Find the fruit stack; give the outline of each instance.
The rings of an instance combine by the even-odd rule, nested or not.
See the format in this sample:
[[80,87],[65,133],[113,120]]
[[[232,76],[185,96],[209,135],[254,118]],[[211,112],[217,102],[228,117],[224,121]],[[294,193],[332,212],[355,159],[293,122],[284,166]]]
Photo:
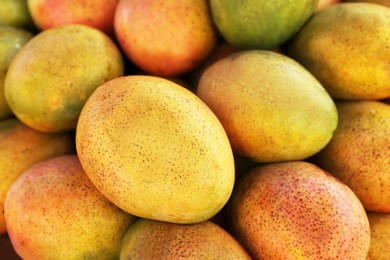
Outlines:
[[390,1],[256,0],[247,1],[231,0],[105,0],[2,0],[0,9],[0,256],[10,259],[253,259],[390,259],[390,18]]

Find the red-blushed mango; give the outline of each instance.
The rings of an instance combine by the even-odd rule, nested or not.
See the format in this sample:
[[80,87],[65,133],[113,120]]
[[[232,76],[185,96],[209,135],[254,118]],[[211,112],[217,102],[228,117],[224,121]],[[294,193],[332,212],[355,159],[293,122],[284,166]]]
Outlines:
[[6,73],[8,69],[9,65],[16,54],[24,44],[32,38],[33,34],[27,30],[14,27],[6,25],[0,25],[0,120],[11,116],[12,113],[5,99],[4,94],[4,82]]
[[367,214],[370,225],[371,234],[371,238],[370,249],[368,255],[367,260],[386,260],[390,259],[390,250],[389,252],[390,244],[390,214],[378,213],[368,212]]
[[366,210],[370,211],[390,213],[390,106],[381,102],[375,101],[339,101],[336,103],[339,115],[339,125],[334,134],[333,138],[326,147],[313,157],[313,162],[332,174],[342,181],[351,188],[360,199]]
[[295,61],[285,55],[270,51],[252,50],[237,52],[215,62],[203,73],[197,87],[197,94],[212,110],[217,116],[226,130],[234,152],[239,155],[248,157],[258,162],[271,162],[297,160],[302,160],[314,154],[324,147],[330,140],[337,125],[337,112],[334,102],[319,82],[303,67]]
[[26,169],[43,160],[56,156],[75,153],[74,135],[70,133],[64,133],[50,134],[37,131],[28,127],[15,118],[0,121],[0,207],[0,234],[7,232],[4,214],[4,203],[6,195],[12,184]]
[[205,221],[200,223],[187,225],[164,222],[146,219],[140,219],[130,226],[123,239],[120,256],[120,260],[130,259],[134,260],[151,259],[222,259],[226,260],[251,259],[243,247],[227,232],[216,224],[209,221]]
[[100,30],[110,35],[114,34],[113,26],[114,16],[117,4],[118,4],[119,0],[106,0],[102,1],[90,0],[27,0],[29,10],[31,14],[33,21],[40,30],[45,30],[56,27],[69,24],[82,24],[90,26]]
[[235,177],[233,153],[224,128],[213,113],[196,95],[185,88],[171,81],[156,76],[127,76],[114,79],[98,87],[88,100],[81,112],[76,131],[76,147],[81,163],[87,174],[99,190],[118,206],[130,214],[145,218],[178,223],[191,223],[200,222],[211,218],[227,203],[232,191]]
[[101,31],[85,25],[66,25],[43,31],[32,38],[16,55],[12,61],[7,72],[4,84],[5,98],[14,115],[27,125],[37,130],[45,132],[60,132],[75,129],[80,111],[88,98],[98,86],[111,79],[123,75],[123,58],[118,48],[113,41]]
[[361,203],[354,193],[346,185],[313,164],[301,161],[269,164],[260,166],[248,173],[236,187],[228,206],[233,235],[254,259],[346,259],[365,259],[368,253],[370,242],[370,228],[366,213]]
[[162,0],[123,0],[118,3],[114,21],[114,25],[116,36],[127,57],[143,70],[151,74],[164,77],[173,76],[178,76],[190,71],[206,59],[216,45],[218,36],[216,29],[215,30],[209,9],[209,4],[207,0],[172,0],[168,1]]
[[318,79],[333,98],[352,100],[382,99],[390,96],[390,78],[389,67],[390,53],[388,45],[390,41],[390,8],[381,5],[369,3],[339,3],[316,13],[303,27],[297,35],[288,43],[288,54],[304,66]]
[[5,200],[5,213],[8,233],[15,250],[23,259],[62,259],[66,260],[75,259],[118,259],[122,237],[134,218],[134,217],[122,211],[101,194],[89,179],[83,170],[76,155],[69,155],[49,159],[34,165],[24,172],[12,185]]

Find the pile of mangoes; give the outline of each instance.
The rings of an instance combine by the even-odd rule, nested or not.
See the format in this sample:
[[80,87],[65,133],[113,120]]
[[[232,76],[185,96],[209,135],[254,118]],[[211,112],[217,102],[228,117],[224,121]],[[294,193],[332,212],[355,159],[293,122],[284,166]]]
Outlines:
[[390,1],[256,0],[245,1],[233,0],[106,0],[2,0],[0,7],[0,252],[12,252],[15,259],[328,259],[389,259],[390,231]]

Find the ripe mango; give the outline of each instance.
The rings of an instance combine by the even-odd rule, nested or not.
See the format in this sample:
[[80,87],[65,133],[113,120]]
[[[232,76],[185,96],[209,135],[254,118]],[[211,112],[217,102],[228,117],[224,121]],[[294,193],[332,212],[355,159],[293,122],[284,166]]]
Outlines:
[[304,25],[300,31],[291,41],[288,45],[288,55],[303,65],[318,79],[333,98],[352,100],[379,100],[390,96],[390,80],[389,67],[390,53],[389,49],[390,35],[390,8],[381,5],[370,3],[340,3],[318,12]]
[[115,15],[114,22],[114,26],[116,38],[127,56],[132,62],[144,71],[150,74],[165,77],[170,77],[179,76],[192,70],[208,57],[216,45],[218,38],[218,34],[213,23],[209,8],[209,1],[205,0],[172,0],[168,1],[164,0],[123,0],[118,3]]
[[14,181],[28,168],[41,161],[56,156],[75,153],[74,135],[68,132],[52,134],[44,133],[37,131],[25,125],[15,118],[12,118],[0,121],[0,207],[0,234],[5,233],[6,229],[4,214],[4,201],[7,193]]
[[313,164],[302,161],[276,163],[260,166],[248,173],[236,187],[231,199],[228,204],[232,233],[254,259],[314,259],[365,259],[369,251],[370,239],[370,228],[366,213],[361,203],[354,193],[346,185]]
[[116,259],[119,255],[122,236],[134,219],[134,217],[122,211],[101,194],[89,179],[83,170],[76,155],[67,155],[49,159],[36,164],[25,171],[12,185],[5,200],[5,213],[8,233],[16,252],[24,259],[59,259],[69,260],[86,259]]
[[339,101],[336,103],[339,114],[339,125],[336,130],[332,139],[326,147],[313,157],[313,161],[318,165],[332,174],[349,186],[357,195],[367,211],[384,212],[390,213],[390,124],[390,106],[381,102],[375,101]]
[[149,76],[127,76],[114,79],[98,87],[85,104],[78,121],[76,133],[76,145],[81,164],[92,181],[101,192],[126,212],[140,217],[176,223],[192,223],[204,221],[212,217],[225,205],[231,194],[235,178],[233,153],[224,128],[210,109],[194,94],[187,89],[171,81],[159,77]]
[[305,159],[322,149],[330,140],[337,125],[337,112],[334,102],[319,82],[304,68],[297,62],[286,56],[272,51],[252,50],[237,52],[215,62],[203,73],[197,87],[197,94],[212,110],[220,120],[226,131],[235,153],[258,162],[272,162]]
[[61,132],[75,129],[79,114],[87,99],[98,86],[111,79],[123,75],[123,59],[118,48],[112,40],[102,32],[89,26],[75,24],[77,25],[67,25],[46,30],[36,35],[16,54],[9,67],[4,84],[5,99],[14,114],[27,125],[39,131],[48,132]]
[[130,259],[134,260],[153,259],[229,259],[233,260],[244,259],[251,259],[243,247],[228,233],[216,224],[209,221],[205,221],[200,223],[187,225],[164,222],[147,219],[140,219],[130,226],[123,239],[120,256],[121,260]]

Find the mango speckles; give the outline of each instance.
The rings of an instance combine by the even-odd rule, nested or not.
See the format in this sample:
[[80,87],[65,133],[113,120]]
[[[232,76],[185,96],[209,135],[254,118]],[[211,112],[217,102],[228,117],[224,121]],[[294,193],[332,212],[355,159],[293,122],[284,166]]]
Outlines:
[[18,255],[25,259],[113,259],[119,256],[121,238],[134,218],[117,207],[100,193],[85,174],[76,155],[70,155],[54,158],[41,162],[28,169],[15,181],[7,195],[5,203],[5,211],[8,233]]
[[313,164],[300,161],[292,162],[276,163],[257,167],[244,177],[237,186],[229,205],[230,222],[235,236],[253,258],[258,259],[364,259],[368,252],[370,241],[370,231],[367,216],[361,203],[353,192],[345,185]]
[[102,32],[91,27],[77,24],[78,25],[68,25],[46,30],[34,36],[15,57],[10,64],[4,83],[5,98],[12,112],[25,124],[39,131],[46,132],[61,132],[75,129],[80,112],[87,99],[98,86],[109,80],[123,75],[123,61],[120,51],[113,41]]
[[205,221],[201,223],[184,225],[157,221],[145,219],[139,219],[128,230],[123,239],[120,256],[120,260],[131,259],[227,259],[236,260],[243,259],[251,259],[243,248],[232,236],[219,226],[209,221]]
[[258,162],[273,162],[305,159],[322,149],[330,140],[337,125],[337,111],[332,99],[317,80],[305,69],[299,64],[285,55],[269,51],[251,50],[238,52],[219,60],[210,66],[202,75],[197,88],[197,95],[210,107],[220,120],[226,131],[235,153]]
[[76,134],[77,151],[85,171],[101,192],[121,208],[129,213],[142,217],[180,223],[190,223],[202,221],[212,217],[224,206],[230,196],[234,183],[234,162],[231,148],[223,127],[208,107],[190,91],[170,81],[161,78],[149,76],[127,76],[110,81],[98,88],[85,105],[80,116]]
[[329,172],[338,178],[351,188],[357,195],[367,211],[384,212],[390,213],[390,128],[390,105],[376,101],[340,101],[336,103],[340,117],[339,126],[336,130],[333,138],[329,144],[313,158],[313,162]]

